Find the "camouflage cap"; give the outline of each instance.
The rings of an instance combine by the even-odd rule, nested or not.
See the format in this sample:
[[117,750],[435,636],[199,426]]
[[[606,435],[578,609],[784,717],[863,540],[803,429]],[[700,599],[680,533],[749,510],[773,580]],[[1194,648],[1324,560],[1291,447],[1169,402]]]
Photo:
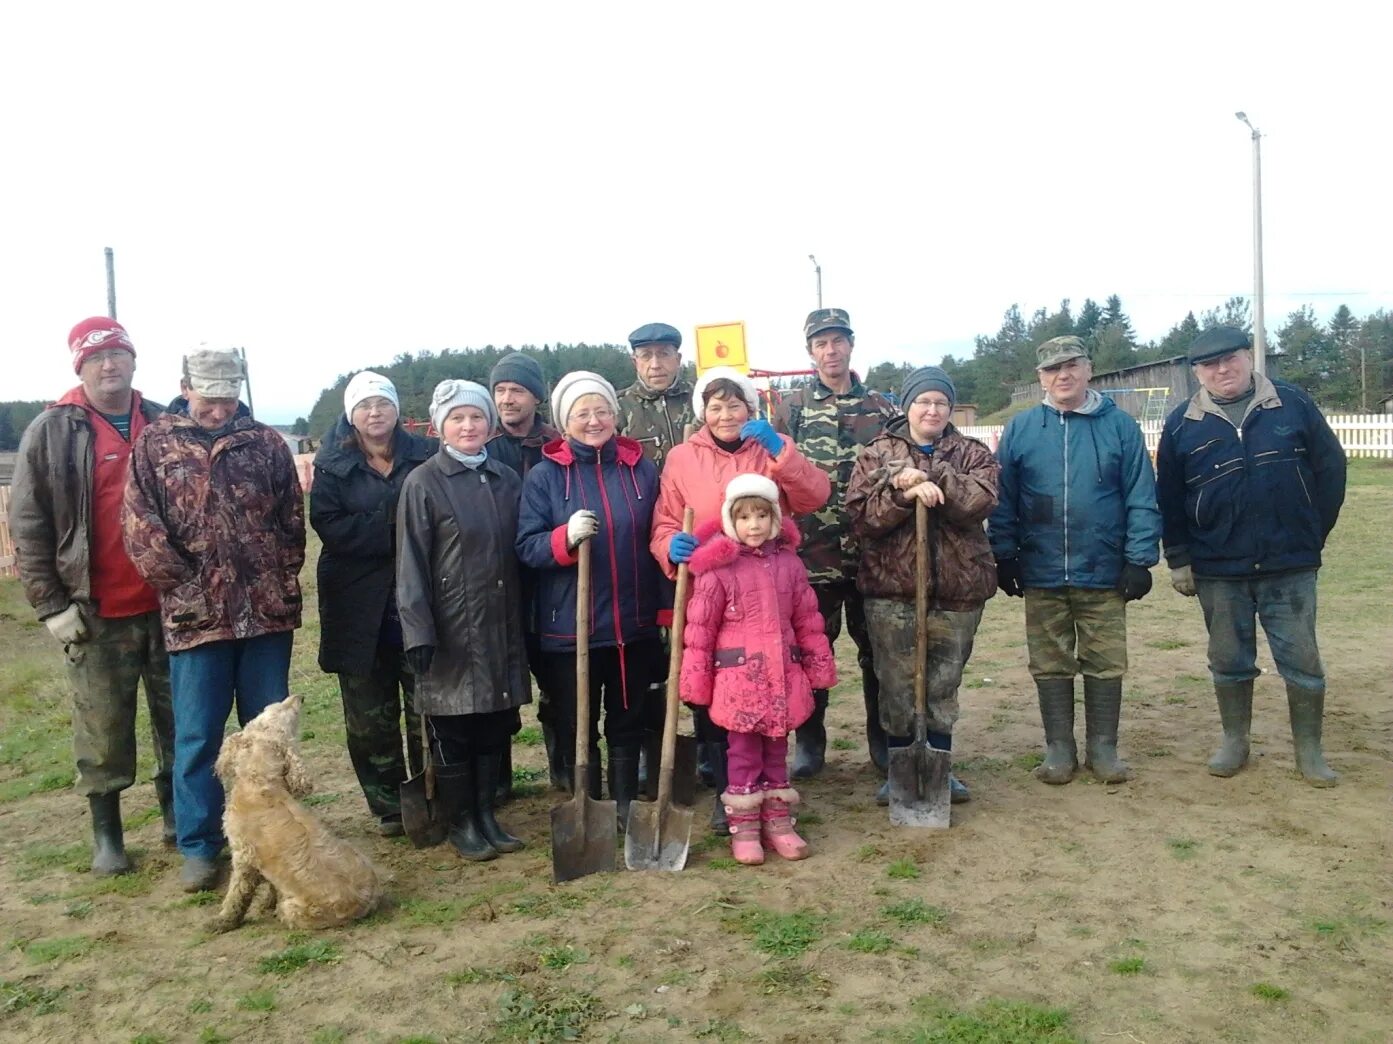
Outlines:
[[184,374],[187,378],[191,390],[201,396],[216,399],[237,399],[240,395],[244,372],[241,358],[233,349],[223,349],[200,347],[184,356]]
[[1052,338],[1037,347],[1037,370],[1059,365],[1074,358],[1089,359],[1089,352],[1082,339],[1076,336],[1069,335]]
[[830,329],[842,329],[851,337],[854,333],[850,324],[849,313],[845,310],[834,308],[824,308],[815,310],[808,315],[805,321],[805,339],[810,339],[817,334]]

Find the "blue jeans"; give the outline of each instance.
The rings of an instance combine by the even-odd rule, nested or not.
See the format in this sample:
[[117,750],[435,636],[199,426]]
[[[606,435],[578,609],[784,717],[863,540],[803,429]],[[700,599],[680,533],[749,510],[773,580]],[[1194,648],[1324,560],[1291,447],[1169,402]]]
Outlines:
[[288,675],[294,634],[289,631],[252,638],[214,642],[169,655],[175,731],[174,800],[178,847],[184,856],[213,860],[226,842],[222,829],[224,790],[214,771],[229,713],[235,704],[239,723],[245,725],[267,707],[288,697]]
[[1256,664],[1256,621],[1261,623],[1279,674],[1290,684],[1306,690],[1324,690],[1325,675],[1316,640],[1317,578],[1316,570],[1302,570],[1269,577],[1237,579],[1196,578],[1196,586],[1209,636],[1208,659],[1214,683],[1229,684],[1253,680],[1259,673]]

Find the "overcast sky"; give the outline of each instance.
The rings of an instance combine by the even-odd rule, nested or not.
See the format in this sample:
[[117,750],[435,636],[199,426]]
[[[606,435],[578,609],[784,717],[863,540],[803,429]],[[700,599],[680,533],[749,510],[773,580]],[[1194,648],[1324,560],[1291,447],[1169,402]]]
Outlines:
[[0,46],[4,172],[0,209],[0,319],[9,333],[0,399],[54,398],[74,383],[65,338],[76,320],[106,311],[102,247],[116,249],[119,315],[138,348],[137,386],[162,399],[174,393],[181,353],[200,342],[247,347],[259,416],[277,423],[305,414],[334,377],[409,351],[563,341],[622,342],[631,328],[658,319],[678,326],[744,319],[755,365],[787,369],[803,363],[802,316],[816,304],[812,252],[823,265],[825,303],[851,310],[860,370],[881,359],[937,361],[946,352],[970,356],[973,334],[993,332],[1012,301],[1025,310],[1119,293],[1141,339],[1160,337],[1179,317],[1252,292],[1251,145],[1239,108],[1262,130],[1268,331],[1304,302],[1325,318],[1342,301],[1359,314],[1393,306],[1389,39],[1393,21],[1386,4],[1235,5],[1117,4],[942,5],[857,3],[224,4],[37,4],[10,5]]

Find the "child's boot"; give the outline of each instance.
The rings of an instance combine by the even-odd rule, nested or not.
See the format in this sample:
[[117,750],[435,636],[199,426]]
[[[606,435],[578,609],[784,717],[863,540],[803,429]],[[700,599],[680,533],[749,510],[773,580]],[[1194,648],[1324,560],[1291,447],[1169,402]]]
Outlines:
[[732,856],[737,862],[747,865],[761,865],[764,861],[764,851],[761,842],[761,809],[765,794],[761,791],[750,793],[735,793],[728,790],[719,796],[725,812],[731,839]]
[[808,856],[808,844],[794,830],[795,819],[790,813],[790,806],[798,804],[799,798],[797,791],[790,787],[770,788],[765,792],[762,813],[762,837],[764,844],[786,860],[799,860]]

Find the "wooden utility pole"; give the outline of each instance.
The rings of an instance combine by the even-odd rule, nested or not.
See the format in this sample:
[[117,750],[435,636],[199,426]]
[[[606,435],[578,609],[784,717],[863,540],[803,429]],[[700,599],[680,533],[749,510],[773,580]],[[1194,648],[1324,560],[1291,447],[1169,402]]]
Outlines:
[[107,305],[108,315],[112,320],[117,318],[114,266],[114,252],[112,247],[104,247],[107,290]]

